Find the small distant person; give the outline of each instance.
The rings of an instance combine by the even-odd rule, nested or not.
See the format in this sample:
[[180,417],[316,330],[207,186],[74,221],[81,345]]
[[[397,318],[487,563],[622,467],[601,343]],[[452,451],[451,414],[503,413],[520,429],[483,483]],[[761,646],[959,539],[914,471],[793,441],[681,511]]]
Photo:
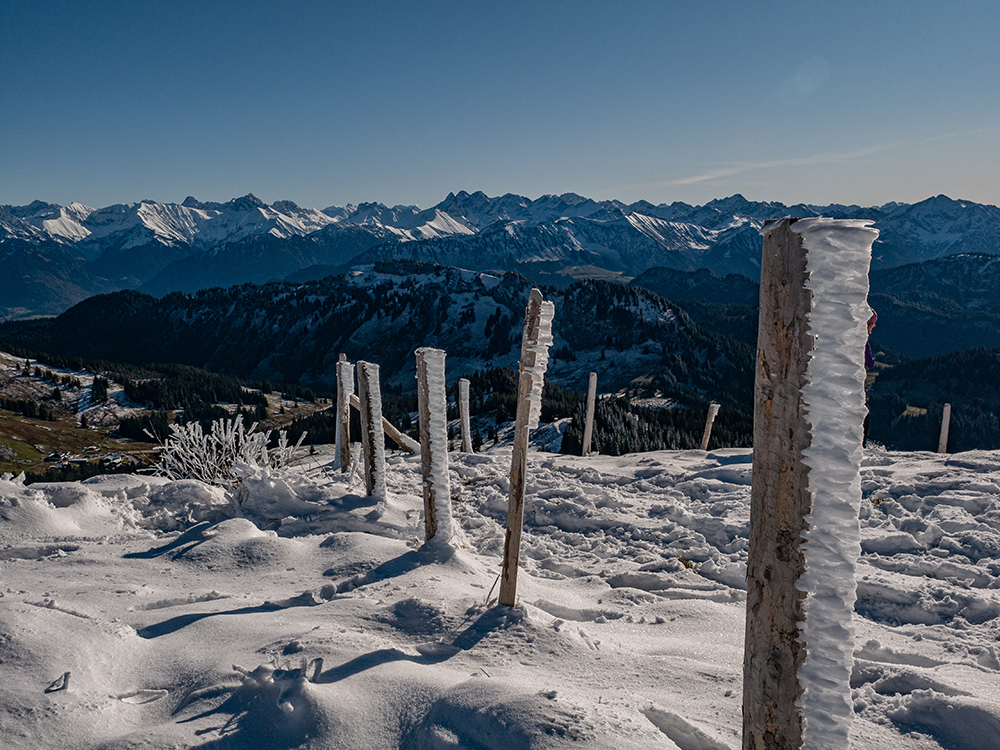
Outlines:
[[[866,406],[867,408],[867,400],[868,392],[871,388],[877,374],[875,370],[875,362],[870,343],[870,337],[878,318],[877,314],[872,308],[870,317],[867,323],[867,330],[869,338],[865,345],[864,354],[864,361],[866,372],[865,385],[864,383]],[[869,430],[870,414],[870,409],[866,414],[863,425],[863,447],[867,447],[867,439]]]

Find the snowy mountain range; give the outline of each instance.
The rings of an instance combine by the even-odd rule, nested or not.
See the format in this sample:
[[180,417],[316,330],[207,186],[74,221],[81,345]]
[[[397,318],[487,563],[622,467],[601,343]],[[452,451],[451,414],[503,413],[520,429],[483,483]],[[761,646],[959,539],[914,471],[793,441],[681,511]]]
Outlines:
[[314,278],[387,259],[414,259],[480,271],[518,271],[534,281],[564,287],[577,278],[630,278],[657,267],[685,270],[709,269],[720,276],[735,272],[754,279],[759,271],[760,229],[766,220],[790,215],[872,219],[881,234],[874,248],[873,268],[888,268],[964,252],[1000,254],[1000,208],[938,196],[913,205],[894,203],[873,207],[752,202],[738,194],[700,206],[593,200],[576,194],[547,195],[534,200],[511,194],[495,197],[461,191],[429,209],[368,203],[319,210],[302,208],[289,200],[267,204],[251,194],[224,203],[202,202],[190,196],[180,204],[143,201],[94,209],[75,202],[65,206],[36,201],[26,206],[0,206],[0,274],[11,280],[0,293],[0,319],[57,313],[93,293],[136,287],[156,295],[250,282],[265,282],[289,277]]

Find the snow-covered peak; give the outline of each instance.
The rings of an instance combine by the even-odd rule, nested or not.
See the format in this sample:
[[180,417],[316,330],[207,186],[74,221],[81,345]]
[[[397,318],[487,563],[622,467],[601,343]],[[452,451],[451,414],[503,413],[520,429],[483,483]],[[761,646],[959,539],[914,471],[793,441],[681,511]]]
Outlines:
[[90,233],[82,224],[94,209],[75,202],[66,207],[37,200],[26,206],[13,208],[10,213],[54,239],[75,242],[84,238]]
[[248,194],[242,197],[233,199],[227,204],[225,204],[225,209],[242,212],[249,211],[260,208],[264,208],[267,204],[249,192]]
[[0,238],[4,238],[8,237],[26,240],[33,242],[38,242],[46,239],[44,233],[21,218],[15,215],[5,207],[0,206]]
[[348,204],[343,207],[336,206],[332,206],[322,209],[322,213],[330,217],[336,222],[340,222],[345,220],[352,214],[357,211],[357,206],[350,204]]

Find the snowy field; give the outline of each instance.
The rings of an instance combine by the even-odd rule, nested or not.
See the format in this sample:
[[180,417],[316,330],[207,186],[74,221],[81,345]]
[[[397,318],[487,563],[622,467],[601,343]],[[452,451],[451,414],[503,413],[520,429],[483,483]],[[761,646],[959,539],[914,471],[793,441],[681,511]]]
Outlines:
[[[477,455],[450,454],[455,517],[461,525],[450,554],[418,549],[422,531],[419,458],[389,454],[388,501],[381,510],[361,495],[359,475],[341,476],[316,460],[296,471],[248,478],[243,518],[234,518],[224,493],[197,483],[132,476],[98,477],[81,483],[24,485],[0,479],[0,738],[4,747],[45,748],[559,748],[668,748],[716,750],[740,748],[745,582],[751,455],[748,450],[661,452],[614,458],[530,454],[518,608],[495,606],[506,515],[510,448]],[[1000,745],[1000,453],[889,453],[876,449],[865,453],[853,699],[856,714],[851,746],[874,750],[982,750]]]

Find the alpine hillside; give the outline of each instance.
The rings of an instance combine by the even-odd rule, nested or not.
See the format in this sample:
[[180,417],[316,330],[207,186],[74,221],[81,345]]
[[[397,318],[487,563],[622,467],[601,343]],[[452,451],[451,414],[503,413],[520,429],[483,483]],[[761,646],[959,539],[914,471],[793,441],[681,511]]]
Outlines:
[[[514,273],[498,276],[405,261],[385,261],[368,270],[299,284],[283,282],[208,290],[192,295],[173,292],[160,299],[132,290],[92,297],[53,319],[10,322],[0,326],[0,346],[54,355],[144,364],[167,362],[187,364],[252,380],[269,380],[333,390],[338,355],[379,363],[383,386],[409,392],[415,388],[414,349],[430,345],[448,351],[447,370],[449,380],[491,367],[516,367],[520,354],[521,330],[530,281]],[[697,327],[680,308],[643,289],[601,281],[581,281],[565,289],[546,292],[558,311],[547,379],[564,387],[584,389],[591,370],[602,372],[602,391],[630,390],[679,402],[706,403],[711,398],[727,405],[747,407],[752,376],[752,348]]]

